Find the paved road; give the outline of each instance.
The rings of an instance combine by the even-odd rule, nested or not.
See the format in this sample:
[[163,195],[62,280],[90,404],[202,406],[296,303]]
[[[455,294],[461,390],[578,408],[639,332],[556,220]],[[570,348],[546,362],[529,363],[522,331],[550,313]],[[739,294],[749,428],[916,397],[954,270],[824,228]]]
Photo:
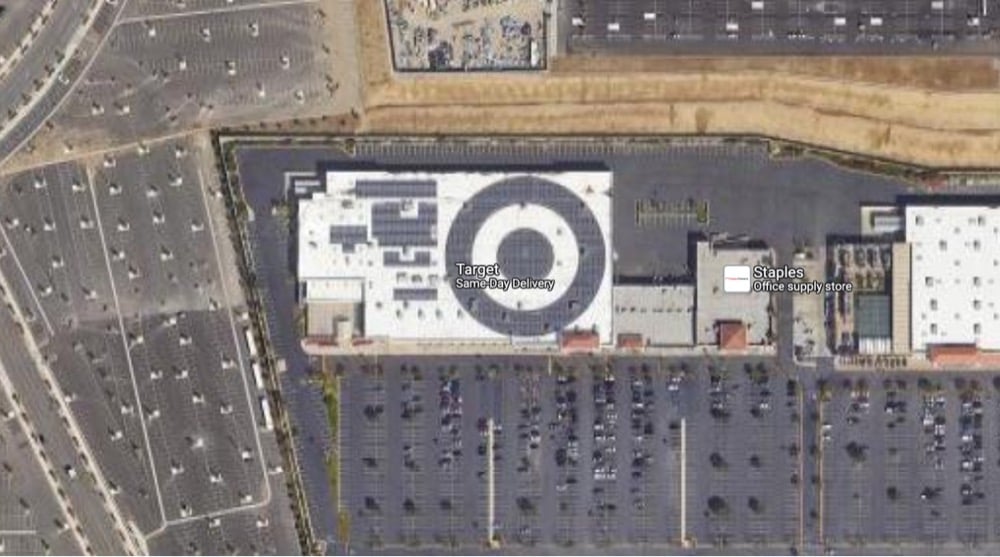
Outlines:
[[25,96],[33,95],[37,80],[48,80],[46,66],[54,67],[60,52],[65,52],[68,40],[79,27],[90,4],[89,2],[69,2],[63,1],[56,3],[47,22],[42,28],[20,60],[15,62],[10,72],[0,82],[0,105],[8,110],[4,117],[4,128],[11,117],[11,111],[18,109],[23,105]]
[[22,58],[0,82],[0,106],[20,109],[15,115],[9,111],[2,117],[4,122],[0,128],[0,164],[23,145],[44,123],[70,91],[87,66],[87,60],[94,56],[128,0],[102,0],[86,34],[81,37],[80,33],[85,15],[96,4],[77,0],[61,0],[56,5],[49,19]]
[[7,380],[17,395],[34,431],[38,435],[48,459],[56,474],[54,480],[65,493],[82,530],[83,535],[93,551],[100,554],[124,554],[126,550],[117,536],[113,521],[107,511],[101,496],[87,477],[86,466],[75,446],[74,438],[65,427],[58,411],[58,406],[41,376],[11,315],[5,311],[0,318],[0,352]]
[[917,2],[910,0],[834,1],[818,2],[802,0],[748,2],[735,0],[670,2],[662,0],[577,0],[560,6],[560,45],[576,54],[615,53],[776,55],[785,54],[812,55],[903,55],[926,54],[969,55],[996,54],[1000,45],[994,38],[1000,21],[995,9],[978,0],[942,2],[937,9],[931,1]]
[[4,462],[0,470],[0,544],[8,554],[42,555],[47,551],[58,555],[81,554],[82,548],[74,531],[61,529],[59,525],[68,523],[69,519],[61,506],[53,483],[40,465],[39,458],[20,419],[6,416],[15,406],[5,389],[0,384],[0,461]]

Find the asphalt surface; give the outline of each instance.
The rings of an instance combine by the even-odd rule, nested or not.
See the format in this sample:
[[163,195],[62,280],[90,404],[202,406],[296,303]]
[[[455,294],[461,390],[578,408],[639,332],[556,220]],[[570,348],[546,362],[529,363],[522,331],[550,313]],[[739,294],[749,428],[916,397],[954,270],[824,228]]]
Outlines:
[[[496,431],[497,528],[504,552],[639,552],[686,553],[680,546],[680,419],[686,422],[687,537],[703,552],[915,553],[993,553],[1000,542],[989,518],[996,510],[990,493],[997,488],[997,392],[993,374],[832,374],[811,368],[785,369],[772,358],[715,360],[699,358],[619,358],[611,362],[611,387],[605,360],[567,359],[511,358],[414,357],[345,362],[342,410],[345,458],[342,464],[346,508],[352,509],[350,546],[358,553],[422,552],[432,548],[475,552],[487,539],[483,418],[492,418]],[[936,431],[923,425],[925,398],[939,397],[941,407],[930,414],[945,419],[940,448],[929,453]],[[596,473],[610,464],[618,469],[612,477]],[[645,411],[634,424],[637,401]],[[635,461],[648,458],[648,469]]]
[[50,485],[26,435],[18,420],[7,413],[16,412],[14,403],[6,391],[0,388],[0,543],[8,554],[42,555],[47,551],[63,555],[83,553],[72,532],[61,527],[69,521],[57,502],[56,494]]
[[[97,51],[127,0],[113,3],[103,1],[97,11],[90,29],[73,52],[65,50],[68,46],[64,42],[74,35],[75,30],[83,23],[79,15],[64,10],[74,9],[65,6],[74,6],[83,13],[88,6],[82,2],[60,2],[57,6],[59,13],[58,19],[49,22],[39,34],[46,33],[43,40],[36,39],[26,56],[0,84],[0,94],[7,97],[6,107],[19,107],[13,124],[8,123],[0,133],[0,165],[30,139],[62,103],[86,68],[88,59]],[[55,70],[59,51],[65,57],[69,57],[62,71],[49,73],[46,69],[47,64]],[[40,92],[45,83],[48,88]],[[30,94],[25,104],[25,94]]]
[[[681,541],[681,418],[686,419],[687,501],[687,536],[705,547],[746,547],[754,545],[785,549],[798,543],[798,489],[790,480],[799,462],[787,449],[798,442],[799,430],[791,415],[798,411],[797,392],[785,395],[785,376],[763,360],[645,359],[586,359],[418,357],[346,363],[343,401],[344,439],[351,442],[342,465],[347,507],[352,510],[351,546],[361,553],[411,551],[427,546],[469,551],[487,540],[487,496],[484,423],[492,419],[496,457],[496,529],[505,551],[586,552],[613,550],[679,552]],[[768,381],[751,382],[744,366],[763,371]],[[708,510],[714,496],[726,498],[726,510]],[[711,376],[725,377],[716,388]],[[760,412],[762,400],[773,406]]]
[[[254,262],[276,348],[290,366],[282,384],[297,433],[296,447],[318,536],[334,543],[333,550],[363,553],[483,552],[489,531],[484,423],[495,422],[495,532],[503,553],[684,553],[682,534],[702,552],[777,553],[799,552],[990,553],[1000,542],[987,519],[1000,448],[996,443],[996,393],[990,373],[977,376],[982,425],[960,415],[972,375],[955,384],[954,375],[940,374],[948,428],[942,436],[941,467],[923,453],[936,432],[925,433],[921,411],[924,373],[893,377],[834,373],[829,358],[801,368],[792,359],[791,298],[778,296],[778,355],[765,358],[585,358],[397,357],[332,359],[326,366],[342,374],[340,447],[332,447],[319,391],[308,381],[310,369],[320,367],[301,353],[295,331],[294,253],[288,221],[271,207],[282,200],[285,171],[324,171],[339,164],[453,167],[490,166],[604,165],[614,170],[616,274],[685,276],[690,233],[724,232],[766,240],[788,262],[797,246],[825,244],[827,235],[856,232],[859,202],[889,202],[916,191],[902,181],[849,171],[812,158],[769,160],[764,146],[703,142],[689,146],[558,141],[534,144],[395,143],[358,141],[353,158],[334,148],[244,146],[236,150],[240,182],[254,215],[250,223]],[[708,201],[708,223],[676,218],[654,226],[640,226],[635,214],[637,201],[685,202]],[[350,536],[338,537],[324,464],[326,455],[339,448],[341,459],[341,505],[349,514]],[[680,532],[680,420],[686,427],[686,533]],[[843,382],[863,377],[871,388],[866,410],[855,410],[854,385]],[[909,400],[905,420],[889,428],[900,416],[885,406],[900,397]]]
[[[293,244],[287,222],[272,212],[272,201],[282,198],[283,182],[281,168],[308,168],[317,161],[308,154],[296,160],[279,162],[281,157],[268,160],[257,153],[241,149],[237,154],[243,193],[255,216],[247,226],[254,257],[254,268],[266,311],[271,344],[279,357],[285,359],[286,371],[281,377],[282,396],[291,415],[293,426],[297,432],[294,442],[306,491],[315,538],[337,545],[337,510],[327,475],[326,458],[334,448],[321,390],[310,378],[310,370],[318,367],[300,348],[294,309],[297,303],[290,255]],[[277,173],[269,166],[274,163],[293,165],[280,167]]]
[[[201,0],[197,2],[179,2],[168,0],[131,0],[126,8],[123,17],[129,19],[164,18],[190,16],[202,13],[234,11],[241,9],[252,10],[262,7],[293,3],[288,0]],[[310,3],[310,0],[303,0],[297,3]]]
[[1000,16],[994,2],[978,0],[941,1],[940,8],[930,1],[900,0],[763,0],[759,2],[736,0],[571,0],[562,4],[559,19],[560,45],[571,52],[764,55],[771,54],[866,55],[939,54],[996,54],[1000,49]]
[[206,127],[248,120],[277,120],[304,116],[334,94],[327,88],[330,59],[320,46],[323,38],[313,2],[275,2],[229,3],[220,1],[187,3],[180,9],[175,2],[129,2],[124,14],[77,88],[51,120],[55,130],[65,130],[65,134],[54,133],[45,135],[60,143],[66,141],[78,148],[85,147],[88,137],[100,137],[118,144],[149,139],[194,127]]
[[19,327],[10,312],[4,312],[0,317],[0,352],[7,378],[17,395],[32,426],[42,440],[51,467],[57,476],[53,479],[65,493],[81,527],[83,535],[92,551],[101,554],[122,554],[126,550],[116,534],[117,530],[100,492],[95,489],[86,462],[77,448],[72,435],[65,426],[55,399],[60,393],[52,391],[40,374],[35,361],[25,346]]
[[274,437],[260,430],[259,393],[253,385],[243,332],[241,289],[232,272],[232,248],[224,232],[224,209],[213,178],[211,159],[194,144],[181,141],[110,154],[87,167],[72,162],[12,176],[3,188],[6,256],[0,262],[17,304],[30,314],[28,326],[35,335],[62,391],[105,475],[118,504],[153,547],[188,552],[230,552],[293,553],[299,551],[281,473],[268,472],[280,462]]
[[[355,159],[333,149],[311,148],[241,148],[236,151],[242,189],[255,216],[249,225],[258,282],[265,299],[273,344],[289,366],[282,384],[297,433],[296,445],[318,538],[343,543],[336,535],[336,515],[326,477],[325,458],[333,449],[319,390],[309,379],[310,370],[319,367],[302,353],[295,333],[293,249],[288,222],[272,212],[272,204],[283,199],[284,171],[316,171],[338,163],[447,166],[489,165],[493,166],[606,165],[614,169],[616,190],[614,213],[618,274],[682,274],[687,260],[687,228],[640,228],[633,212],[638,199],[683,200],[696,193],[708,192],[712,215],[708,228],[754,234],[775,243],[780,253],[790,256],[793,242],[786,230],[793,229],[796,236],[818,242],[823,238],[824,224],[840,232],[857,228],[857,200],[888,199],[905,189],[904,185],[860,174],[850,173],[815,160],[769,161],[763,148],[726,145],[668,148],[641,145],[628,147],[567,142],[486,148],[458,143],[391,145],[375,141],[358,143]],[[374,524],[353,529],[351,541],[376,549],[381,546],[408,547],[414,536],[422,540],[457,537],[464,548],[481,533],[473,525],[459,525],[463,531],[436,531],[429,525],[400,530]],[[804,182],[809,190],[795,195],[806,204],[779,222],[765,214],[766,202],[785,198]],[[557,543],[551,527],[506,532],[528,543]],[[820,223],[809,215],[834,199],[833,184],[852,193],[834,204],[841,209]],[[469,477],[450,479],[465,494]],[[791,344],[781,350],[783,365],[791,360]],[[571,539],[582,533],[567,526],[562,538]],[[386,493],[399,493],[400,485],[385,485]],[[361,395],[345,393],[343,405],[350,406],[352,398]],[[655,540],[656,536],[646,532],[633,538]],[[344,485],[361,485],[347,474]],[[397,431],[400,423],[387,424],[386,431]],[[372,448],[387,440],[365,441]],[[606,538],[617,539],[621,532],[608,532]],[[456,517],[472,510],[457,508]],[[342,438],[350,440],[353,434],[345,430]],[[550,477],[535,482],[548,486]],[[484,522],[481,516],[474,519],[481,528]],[[345,470],[357,465],[344,461]],[[669,540],[660,535],[659,544]]]
[[[26,51],[0,83],[0,106],[19,111],[25,103],[25,99],[33,96],[36,90],[36,81],[48,81],[50,77],[45,66],[54,67],[57,63],[59,50],[68,55],[66,42],[83,23],[83,17],[91,6],[91,2],[56,2],[47,23],[43,26]],[[4,117],[4,123],[11,116],[9,111]]]
[[3,11],[0,15],[0,58],[10,60],[29,31],[31,25],[42,13],[45,2],[21,2],[13,3],[9,2],[3,5]]

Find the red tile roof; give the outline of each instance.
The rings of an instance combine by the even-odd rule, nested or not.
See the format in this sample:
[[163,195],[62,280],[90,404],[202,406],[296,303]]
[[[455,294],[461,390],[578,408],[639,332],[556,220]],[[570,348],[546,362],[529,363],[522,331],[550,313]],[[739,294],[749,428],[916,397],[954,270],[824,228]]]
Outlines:
[[928,357],[934,366],[967,366],[980,363],[982,359],[982,355],[977,347],[971,344],[952,344],[950,345],[932,345],[928,347]]
[[597,333],[585,331],[567,332],[562,334],[560,340],[560,346],[564,352],[575,352],[595,350],[600,347],[600,339]]
[[617,345],[619,348],[632,349],[641,349],[645,347],[645,341],[641,334],[619,334],[617,338]]
[[746,327],[742,322],[736,321],[730,321],[728,322],[719,322],[718,327],[719,348],[722,350],[745,350],[747,347],[747,332]]

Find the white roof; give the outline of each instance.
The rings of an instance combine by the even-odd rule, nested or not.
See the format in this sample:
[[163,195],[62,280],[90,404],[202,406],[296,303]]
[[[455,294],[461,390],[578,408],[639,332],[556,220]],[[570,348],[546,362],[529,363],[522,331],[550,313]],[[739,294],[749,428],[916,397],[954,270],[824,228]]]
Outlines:
[[359,303],[363,301],[364,283],[364,278],[333,278],[329,279],[314,279],[307,282],[307,299],[311,301],[346,302]]
[[[525,174],[490,172],[397,172],[368,170],[360,171],[330,171],[325,177],[325,189],[298,202],[298,276],[305,284],[307,301],[334,290],[342,297],[345,287],[336,281],[347,279],[363,288],[365,337],[407,340],[489,341],[515,340],[484,325],[466,311],[453,289],[455,269],[446,269],[446,246],[452,222],[473,196],[500,181]],[[546,206],[510,199],[510,203],[490,214],[478,229],[473,242],[471,264],[496,264],[498,245],[511,231],[526,228],[542,233],[552,247],[553,259],[550,272],[545,278],[554,280],[554,289],[487,290],[491,299],[514,312],[546,307],[560,297],[576,274],[579,252],[572,229],[564,219]],[[582,313],[566,327],[598,331],[604,343],[612,342],[610,204],[611,173],[607,171],[568,171],[564,172],[531,172],[531,176],[555,182],[580,199],[599,226],[607,258],[598,290]],[[420,184],[413,196],[399,196],[398,183]],[[414,238],[414,245],[399,246],[386,239],[392,237]],[[554,342],[558,331],[530,339]],[[359,196],[359,182],[374,188]],[[339,243],[333,237],[353,240]]]
[[771,298],[768,292],[737,293],[725,292],[724,284],[724,267],[734,265],[770,265],[774,255],[770,249],[741,247],[706,241],[699,241],[696,247],[696,297],[695,338],[697,345],[715,344],[717,340],[717,324],[722,321],[740,321],[747,327],[748,343],[754,345],[767,344],[771,323],[768,308]]
[[924,352],[929,344],[975,344],[986,350],[1000,350],[1000,220],[1000,208],[980,206],[907,206],[906,211],[906,238],[912,249],[911,266],[911,320],[912,350]]

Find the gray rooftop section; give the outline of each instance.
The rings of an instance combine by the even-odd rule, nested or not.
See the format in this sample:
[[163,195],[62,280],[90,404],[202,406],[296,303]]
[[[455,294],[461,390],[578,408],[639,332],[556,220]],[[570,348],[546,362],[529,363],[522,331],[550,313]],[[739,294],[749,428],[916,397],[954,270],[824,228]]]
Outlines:
[[419,203],[416,218],[402,216],[403,204],[399,202],[377,202],[372,204],[371,236],[378,241],[380,246],[436,246],[437,205],[433,203]]
[[433,301],[437,299],[437,290],[432,288],[400,288],[393,290],[393,299],[397,301]]
[[621,285],[613,287],[614,317],[615,335],[641,335],[649,346],[691,346],[694,342],[694,320],[695,288],[693,284],[681,285]]
[[458,213],[449,231],[446,246],[446,269],[454,269],[457,263],[473,261],[472,253],[473,243],[481,226],[495,213],[503,208],[522,203],[538,204],[558,214],[571,228],[580,250],[578,268],[572,282],[561,297],[543,308],[522,311],[503,306],[482,290],[453,288],[455,296],[464,309],[483,325],[503,334],[520,337],[541,336],[562,330],[584,313],[598,292],[608,263],[603,233],[595,217],[576,194],[555,182],[535,176],[519,176],[501,180],[485,188],[470,199]]
[[553,248],[548,239],[541,233],[528,227],[512,231],[504,237],[498,247],[496,259],[502,274],[507,277],[516,278],[545,278],[552,269],[555,258]]
[[361,225],[333,225],[330,230],[330,241],[334,244],[341,245],[345,253],[354,253],[356,245],[368,243],[368,231],[367,226]]
[[856,296],[855,315],[855,330],[859,338],[891,338],[891,300],[889,295],[883,294],[860,294]]
[[383,253],[383,265],[387,267],[410,267],[429,266],[431,262],[431,256],[429,252],[425,251],[419,251],[412,254],[412,258],[404,258],[400,252],[387,251]]
[[414,198],[418,197],[433,198],[437,196],[437,182],[432,180],[357,180],[355,184],[356,188],[355,194],[359,198]]

